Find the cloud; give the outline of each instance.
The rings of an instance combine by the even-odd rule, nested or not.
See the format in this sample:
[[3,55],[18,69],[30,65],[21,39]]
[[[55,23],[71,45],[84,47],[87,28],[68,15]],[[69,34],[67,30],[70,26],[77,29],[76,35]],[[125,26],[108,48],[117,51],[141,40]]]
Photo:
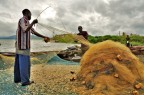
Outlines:
[[7,13],[3,12],[4,13],[0,13],[0,16],[4,18],[11,18],[11,15]]
[[[6,33],[0,33],[0,36],[5,35],[11,35],[15,34],[10,31],[16,31],[16,30],[18,19],[22,17],[21,11],[25,8],[29,8],[32,12],[33,16],[33,18],[35,18],[40,14],[43,9],[50,5],[56,12],[56,16],[53,18],[43,19],[40,17],[38,18],[39,22],[62,29],[73,32],[74,33],[78,32],[76,28],[80,25],[82,25],[84,30],[86,30],[92,35],[107,35],[111,34],[114,35],[118,35],[119,31],[128,33],[135,33],[143,35],[144,34],[143,30],[144,20],[144,12],[143,14],[144,8],[144,1],[142,0],[52,0],[54,1],[46,0],[42,0],[44,1],[38,0],[9,0],[0,0],[0,9],[1,7],[0,17],[1,21],[0,22],[0,29]],[[47,30],[42,28],[44,27],[39,27],[40,29],[38,30],[42,30],[46,31]],[[41,34],[44,31],[40,31]],[[10,27],[11,28],[6,28],[6,27]]]
[[1,35],[0,36],[8,36],[8,34],[15,35],[16,33],[16,28],[18,27],[14,27],[17,25],[14,23],[4,22],[0,21],[0,25],[1,33],[0,32]]

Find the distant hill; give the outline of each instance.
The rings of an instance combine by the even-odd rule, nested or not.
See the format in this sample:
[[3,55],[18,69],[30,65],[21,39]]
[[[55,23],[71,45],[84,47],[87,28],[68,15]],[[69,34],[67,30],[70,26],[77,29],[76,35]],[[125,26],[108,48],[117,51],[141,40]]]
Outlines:
[[[4,37],[0,36],[0,39],[16,39],[16,35],[11,35],[13,36],[2,36]],[[39,39],[41,38],[34,35],[31,35],[31,39]]]
[[0,39],[16,39],[16,35],[11,35],[13,36],[0,36]]

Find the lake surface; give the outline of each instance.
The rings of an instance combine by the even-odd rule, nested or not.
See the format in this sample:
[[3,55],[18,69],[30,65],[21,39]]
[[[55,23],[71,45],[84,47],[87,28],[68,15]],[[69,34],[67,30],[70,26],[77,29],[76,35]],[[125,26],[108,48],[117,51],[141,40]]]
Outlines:
[[[44,42],[42,38],[41,40],[31,40],[31,51],[33,52],[48,51],[57,51],[64,50],[68,47],[70,47],[75,45],[77,44],[73,44],[59,43],[50,42],[46,43]],[[0,52],[15,52],[15,40],[8,39],[8,40],[5,39],[1,39],[0,42],[1,46],[0,47]]]

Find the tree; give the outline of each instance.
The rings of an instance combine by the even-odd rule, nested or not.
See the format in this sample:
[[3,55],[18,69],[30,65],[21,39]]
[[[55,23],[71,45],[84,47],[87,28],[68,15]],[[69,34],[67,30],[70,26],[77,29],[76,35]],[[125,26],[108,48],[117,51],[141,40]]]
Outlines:
[[124,32],[123,31],[122,36],[126,36],[126,33]]

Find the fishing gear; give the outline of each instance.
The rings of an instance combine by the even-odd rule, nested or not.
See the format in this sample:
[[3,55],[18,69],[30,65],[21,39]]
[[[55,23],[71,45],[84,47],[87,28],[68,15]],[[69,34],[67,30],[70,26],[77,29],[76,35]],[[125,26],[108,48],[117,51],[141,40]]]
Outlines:
[[[39,18],[41,14],[46,10],[52,6],[49,6],[47,7],[43,10],[41,11],[39,15],[38,15],[36,19],[38,19],[38,16]],[[65,26],[61,19],[60,20],[60,21],[63,26],[66,32],[66,27]],[[60,30],[53,27],[50,26],[49,28],[56,30]],[[38,24],[44,27],[44,25],[43,25],[39,23]],[[62,30],[61,30],[61,31],[65,32]],[[47,27],[45,27],[45,28],[46,28]],[[48,30],[49,30],[49,29],[48,28]],[[53,32],[53,31],[52,30],[52,32]],[[68,33],[68,32],[67,31],[67,33]]]
[[47,9],[51,7],[52,6],[49,6],[47,7],[43,10],[41,11],[39,15],[38,15],[36,19],[38,19],[39,16]]

